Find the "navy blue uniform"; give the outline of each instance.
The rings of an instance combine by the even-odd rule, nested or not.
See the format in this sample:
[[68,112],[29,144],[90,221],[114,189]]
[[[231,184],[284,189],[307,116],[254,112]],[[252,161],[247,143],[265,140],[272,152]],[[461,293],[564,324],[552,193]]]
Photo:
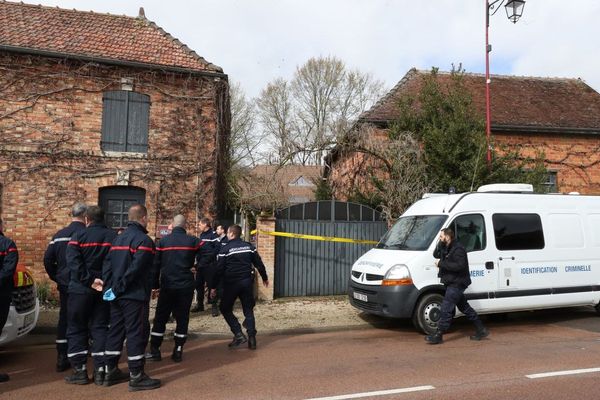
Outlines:
[[66,336],[67,324],[68,302],[68,287],[70,278],[70,274],[66,259],[66,251],[68,243],[71,239],[74,233],[82,231],[86,228],[84,222],[73,221],[66,227],[60,230],[53,236],[51,241],[48,246],[44,255],[44,267],[50,279],[57,283],[59,293],[60,307],[56,343],[58,353],[66,358],[67,350],[67,340]]
[[110,325],[106,342],[105,356],[107,367],[111,370],[117,366],[125,337],[127,340],[128,365],[130,372],[135,375],[143,371],[144,359],[144,352],[148,341],[149,331],[149,304],[153,279],[153,263],[155,251],[155,247],[145,228],[139,223],[130,221],[123,233],[117,236],[104,263],[103,272],[104,290],[111,288],[117,299],[110,302]]
[[217,270],[210,289],[215,289],[222,281],[223,287],[223,294],[220,305],[220,309],[234,336],[242,331],[238,320],[233,313],[233,308],[235,301],[239,296],[242,306],[248,335],[255,336],[256,332],[253,310],[255,304],[253,290],[255,267],[259,272],[263,281],[267,282],[268,278],[265,267],[256,249],[249,243],[238,238],[228,242],[220,251],[217,257]]
[[197,294],[196,298],[199,306],[203,306],[204,298],[204,290],[205,284],[209,287],[211,286],[211,282],[214,272],[216,257],[220,249],[219,238],[210,228],[207,231],[200,234],[200,239],[202,246],[196,257],[196,290]]
[[108,303],[102,300],[102,293],[90,288],[95,279],[101,279],[103,263],[117,234],[102,223],[93,223],[86,230],[74,233],[68,244],[66,252],[67,263],[70,271],[70,280],[68,288],[68,322],[67,334],[68,346],[68,356],[72,367],[80,369],[87,361],[88,346],[90,335],[93,341],[91,348],[91,353],[94,363],[94,368],[97,370],[105,366],[105,345],[109,322],[110,308]]
[[438,265],[439,269],[438,276],[446,287],[446,291],[441,308],[441,315],[438,324],[438,331],[443,334],[449,329],[453,316],[456,307],[471,321],[479,328],[482,324],[475,310],[467,302],[464,292],[471,283],[467,253],[463,245],[458,240],[452,240],[449,246],[444,246],[442,242],[438,243],[434,252],[434,257],[440,259]]
[[186,230],[181,227],[174,227],[171,234],[161,239],[156,250],[155,265],[160,274],[160,279],[156,279],[154,288],[160,288],[160,292],[151,333],[151,348],[158,349],[162,343],[168,319],[171,313],[176,317],[175,344],[177,348],[183,346],[187,337],[189,318],[189,313],[193,297],[195,284],[193,274],[191,270],[194,265],[195,259],[203,245],[199,238],[186,234]]
[[0,333],[1,333],[8,316],[9,311],[12,298],[12,294],[14,287],[14,274],[18,261],[18,251],[14,242],[10,239],[4,236],[2,232],[0,232]]

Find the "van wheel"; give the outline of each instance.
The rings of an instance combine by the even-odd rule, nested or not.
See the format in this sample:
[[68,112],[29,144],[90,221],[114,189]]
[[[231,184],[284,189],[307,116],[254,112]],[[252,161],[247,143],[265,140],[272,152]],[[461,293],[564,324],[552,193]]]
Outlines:
[[433,334],[437,329],[437,325],[441,315],[441,307],[443,299],[442,295],[435,293],[429,293],[431,294],[424,295],[418,302],[412,318],[414,326],[426,334]]

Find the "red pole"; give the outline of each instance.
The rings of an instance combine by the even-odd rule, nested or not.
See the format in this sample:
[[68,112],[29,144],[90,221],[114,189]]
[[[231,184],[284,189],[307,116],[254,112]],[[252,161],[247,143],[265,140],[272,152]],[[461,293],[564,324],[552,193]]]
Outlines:
[[486,43],[486,107],[486,134],[487,156],[487,164],[489,169],[491,169],[491,130],[490,95],[490,90],[489,83],[490,85],[489,63],[489,54],[491,50],[489,43],[489,0],[485,0],[486,20],[486,31],[485,35]]

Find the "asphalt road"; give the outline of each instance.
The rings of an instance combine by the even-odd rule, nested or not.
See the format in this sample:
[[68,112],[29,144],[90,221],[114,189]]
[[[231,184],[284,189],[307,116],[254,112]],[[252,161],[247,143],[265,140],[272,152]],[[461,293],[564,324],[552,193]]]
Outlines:
[[163,388],[143,393],[128,393],[126,384],[105,388],[93,385],[73,386],[63,382],[63,375],[53,371],[55,354],[51,335],[34,335],[0,351],[0,371],[11,373],[11,381],[0,385],[0,399],[187,399],[318,399],[337,400],[353,398],[390,399],[600,399],[600,319],[590,307],[514,314],[503,320],[487,321],[492,334],[489,339],[479,342],[469,341],[468,336],[473,330],[467,321],[457,321],[452,332],[446,334],[444,345],[428,346],[407,322],[392,322],[372,328],[308,334],[259,336],[258,351],[227,349],[228,338],[199,338],[191,341],[185,346],[183,363],[175,364],[168,358],[173,342],[166,342],[163,347],[163,362],[146,364],[149,375],[163,379]]

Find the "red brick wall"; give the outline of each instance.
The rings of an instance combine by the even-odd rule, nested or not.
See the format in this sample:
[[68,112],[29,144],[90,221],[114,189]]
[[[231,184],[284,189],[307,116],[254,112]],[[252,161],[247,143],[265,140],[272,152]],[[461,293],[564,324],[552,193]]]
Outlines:
[[[585,194],[591,194],[600,195],[600,137],[591,135],[579,135],[550,133],[546,134],[518,133],[494,133],[493,138],[499,148],[504,145],[518,148],[523,156],[535,157],[538,151],[543,153],[546,167],[549,171],[557,172],[557,183],[559,192],[565,193],[575,191]],[[354,187],[360,187],[363,191],[370,186],[367,172],[370,168],[378,169],[378,161],[372,157],[361,153],[344,152],[332,163],[330,173],[330,180],[336,199],[346,200],[348,195],[352,192]],[[385,140],[385,130],[377,129],[375,135],[376,140]]]
[[[42,262],[43,253],[51,236],[70,221],[69,209],[76,200],[96,205],[100,188],[117,184],[117,170],[129,171],[130,178],[128,185],[146,189],[146,204],[150,212],[149,233],[154,236],[157,224],[167,223],[175,213],[184,213],[193,221],[204,214],[215,217],[221,202],[219,182],[223,166],[222,149],[226,148],[228,137],[227,81],[209,77],[94,64],[5,53],[0,52],[0,184],[1,188],[0,211],[5,223],[5,234],[15,240],[20,250],[20,261],[37,272],[43,271]],[[139,155],[129,153],[107,154],[100,149],[103,91],[121,90],[121,77],[133,78],[135,91],[149,95],[151,103],[147,154]]]
[[[367,154],[361,152],[345,151],[341,151],[338,158],[331,166],[329,178],[333,193],[337,200],[347,201],[349,196],[354,192],[354,188],[361,188],[361,191],[365,192],[364,188],[371,187],[370,172],[379,171],[383,172],[384,168],[382,162]],[[387,140],[387,130],[380,128],[373,127],[368,133],[373,136],[373,140],[382,141]]]
[[261,280],[257,278],[258,286],[258,298],[264,300],[271,300],[274,298],[275,250],[275,236],[273,236],[259,233],[262,232],[275,232],[275,218],[271,217],[259,217],[257,219],[257,250],[261,257],[265,265],[269,280],[270,285],[268,289],[264,287]]
[[574,191],[584,194],[600,195],[600,137],[589,135],[546,134],[516,133],[494,133],[494,139],[500,145],[516,146],[524,156],[535,157],[537,152],[543,152],[546,168],[550,171],[557,171],[557,184],[559,192],[566,193]]

